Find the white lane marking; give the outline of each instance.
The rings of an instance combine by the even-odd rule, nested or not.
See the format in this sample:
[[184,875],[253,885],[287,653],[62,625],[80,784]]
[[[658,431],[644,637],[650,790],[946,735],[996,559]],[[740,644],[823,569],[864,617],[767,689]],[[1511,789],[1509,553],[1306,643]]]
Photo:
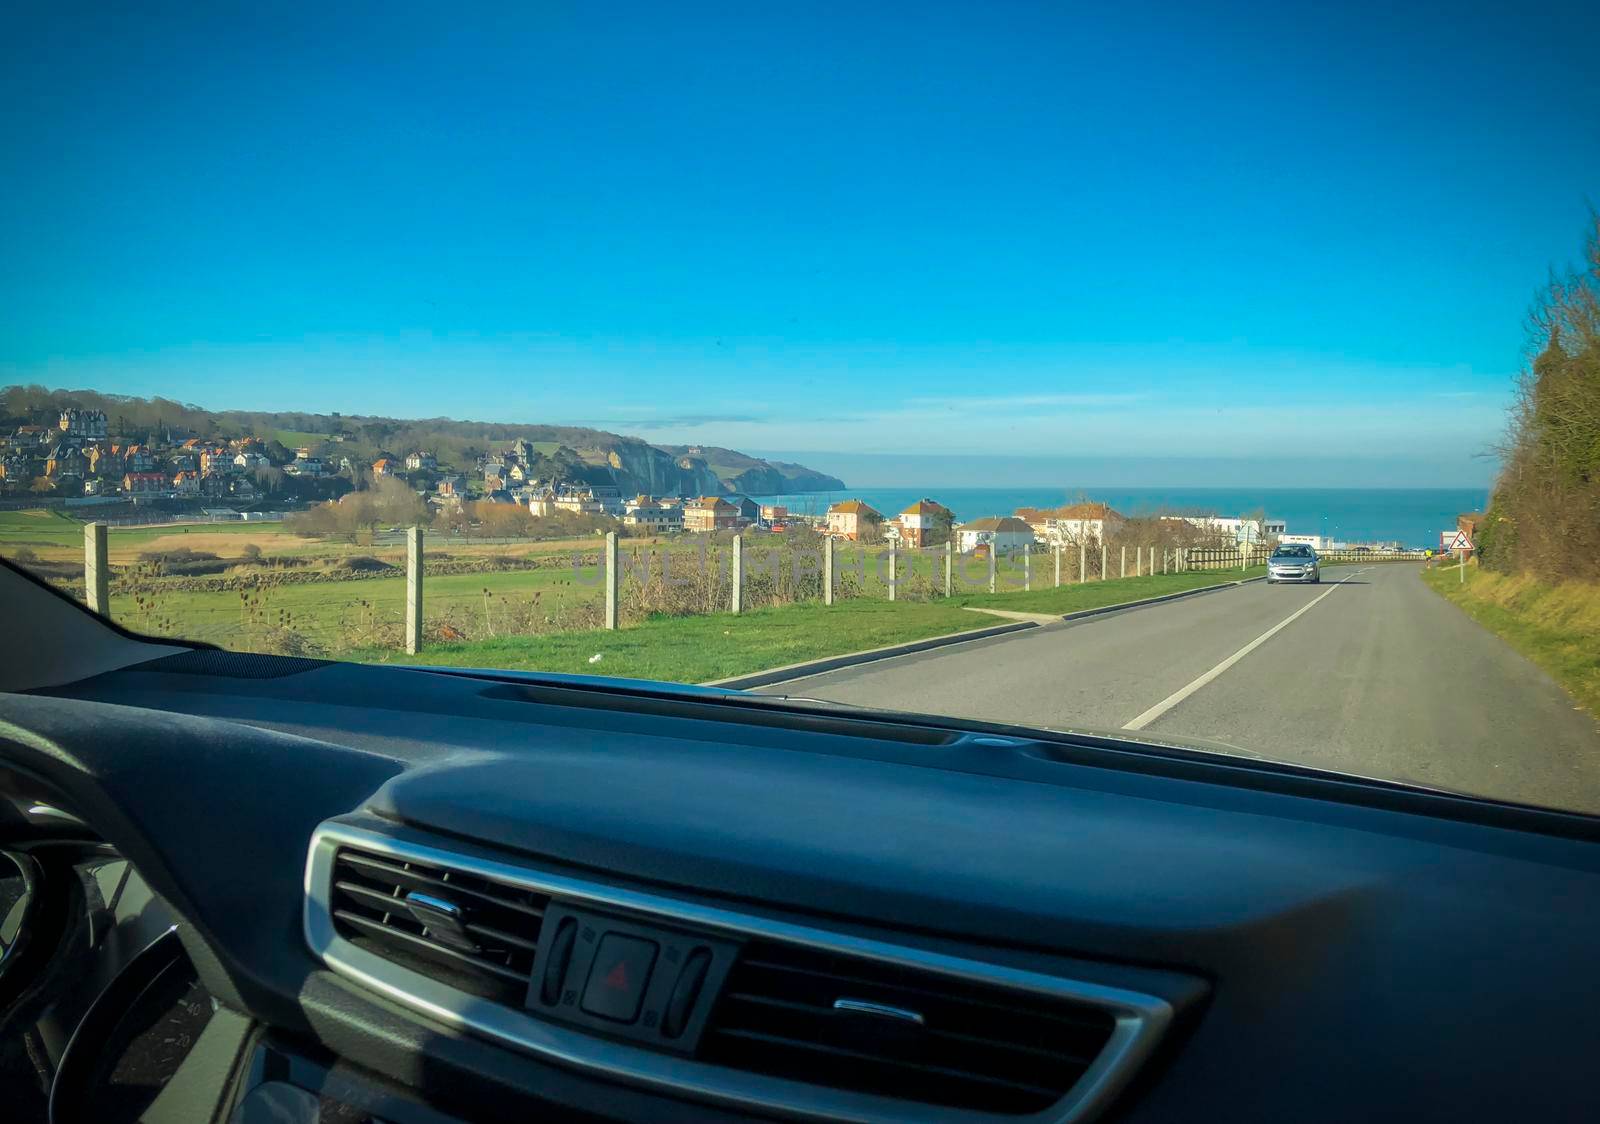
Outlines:
[[1124,726],[1124,730],[1140,730],[1163,715],[1222,674],[1251,652],[1334,592],[1346,579],[1340,579],[1324,592],[1230,656],[1191,682],[1136,717]]

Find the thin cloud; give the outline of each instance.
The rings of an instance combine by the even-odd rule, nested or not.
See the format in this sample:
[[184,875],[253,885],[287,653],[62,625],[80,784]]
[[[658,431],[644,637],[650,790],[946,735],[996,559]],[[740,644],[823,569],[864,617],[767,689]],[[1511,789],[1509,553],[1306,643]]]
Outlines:
[[1125,406],[1148,400],[1149,395],[1141,393],[1117,394],[1026,394],[995,396],[944,396],[911,398],[907,402],[911,407],[992,410],[1055,408],[1089,408]]
[[685,414],[681,415],[646,415],[631,417],[609,417],[576,419],[558,424],[598,427],[622,426],[646,430],[728,424],[757,424],[772,420],[770,416],[753,414]]

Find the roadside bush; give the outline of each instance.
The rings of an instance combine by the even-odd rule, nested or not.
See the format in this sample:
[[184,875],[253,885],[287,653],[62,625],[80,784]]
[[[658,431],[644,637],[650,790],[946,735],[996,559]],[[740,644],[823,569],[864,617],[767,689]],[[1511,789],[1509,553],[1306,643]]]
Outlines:
[[368,555],[354,555],[342,559],[336,564],[341,568],[349,571],[367,573],[394,572],[399,568],[378,558]]
[[144,552],[139,555],[139,562],[149,567],[155,574],[163,576],[195,576],[221,574],[235,564],[230,560],[224,560],[214,553],[183,548],[173,550]]

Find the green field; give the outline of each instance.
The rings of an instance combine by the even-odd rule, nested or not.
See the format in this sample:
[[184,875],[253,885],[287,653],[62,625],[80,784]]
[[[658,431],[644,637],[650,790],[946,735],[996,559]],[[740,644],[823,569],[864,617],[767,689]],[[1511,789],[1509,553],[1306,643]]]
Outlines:
[[[43,557],[50,551],[70,551],[74,559],[82,560],[85,521],[56,511],[27,510],[0,512],[0,556],[5,556],[22,547],[32,548]],[[108,529],[108,546],[115,558],[118,550],[136,548],[155,540],[175,535],[227,535],[258,539],[269,542],[275,536],[285,535],[281,524],[273,521],[164,524],[142,527],[113,527]]]
[[[1112,579],[1018,592],[968,594],[960,598],[964,605],[1057,615],[1200,588],[1265,575],[1265,565],[1246,569],[1207,570]],[[1052,570],[1047,576],[1047,582],[1054,579]]]
[[[113,620],[132,629],[199,640],[227,647],[250,647],[251,630],[286,629],[299,634],[333,654],[371,634],[399,628],[404,618],[405,577],[396,576],[349,581],[312,582],[265,587],[251,594],[251,604],[237,591],[192,592],[161,590],[133,595],[113,589],[111,607]],[[432,621],[454,622],[463,631],[501,631],[520,626],[537,604],[553,612],[568,601],[600,602],[600,587],[578,583],[569,569],[534,570],[430,576],[425,580],[425,616]]]
[[[1031,591],[1023,592],[1024,568],[1017,557],[997,561],[997,594],[988,594],[988,561],[957,558],[955,596],[942,598],[944,551],[898,552],[899,601],[887,601],[887,548],[841,544],[835,554],[841,601],[830,609],[814,602],[764,607],[742,614],[656,615],[612,633],[595,629],[603,597],[591,565],[577,575],[568,567],[428,575],[425,586],[425,620],[430,642],[415,661],[569,671],[701,681],[760,670],[768,667],[993,625],[1000,620],[968,607],[1060,615],[1260,575],[1261,567],[1073,582],[1077,558],[1063,556],[1065,585],[1053,589],[1054,563],[1049,553],[1032,557]],[[185,637],[238,649],[305,652],[361,660],[398,660],[406,584],[399,570],[356,580],[278,581],[271,567],[234,570],[259,582],[248,591],[183,588],[214,579],[171,575],[144,580],[132,591],[113,583],[112,618],[135,631]],[[367,554],[399,565],[403,550],[295,535],[277,524],[226,523],[111,530],[112,562],[125,566],[151,547],[165,551],[188,546],[234,560],[248,542],[270,557],[308,557],[314,567],[337,573],[342,559]],[[46,512],[0,513],[0,555],[29,544],[41,558],[71,563],[82,558],[82,523]],[[501,547],[435,537],[428,540],[432,559],[576,551],[592,558],[599,544],[589,539]],[[786,573],[795,571],[794,544],[777,536],[746,538],[746,573],[755,581],[776,550]],[[695,559],[706,545],[711,566],[723,565],[729,546],[688,538],[664,547],[624,540],[624,556],[666,549],[676,558]],[[820,556],[810,556],[812,572],[820,567]]]
[[677,618],[654,618],[635,627],[613,632],[600,631],[433,646],[414,658],[389,651],[352,652],[349,657],[366,661],[567,672],[688,682],[705,682],[821,657],[995,625],[1000,621],[947,603],[897,604],[862,598],[827,607],[813,603],[768,608],[735,616],[729,613]]

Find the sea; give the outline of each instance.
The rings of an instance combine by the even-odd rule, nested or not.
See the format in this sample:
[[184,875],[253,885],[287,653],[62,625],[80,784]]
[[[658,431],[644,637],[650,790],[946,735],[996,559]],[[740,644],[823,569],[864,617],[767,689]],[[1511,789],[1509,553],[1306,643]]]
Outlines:
[[949,507],[957,520],[962,522],[991,515],[1008,515],[1022,507],[1048,508],[1083,499],[1106,502],[1125,515],[1190,514],[1237,516],[1263,512],[1267,517],[1286,521],[1288,533],[1315,535],[1350,543],[1398,542],[1409,547],[1438,546],[1440,530],[1454,529],[1458,513],[1483,510],[1489,498],[1485,488],[1414,489],[1111,487],[1068,491],[1046,487],[1018,488],[950,488],[916,489],[866,486],[835,492],[753,497],[759,502],[782,504],[798,514],[823,514],[831,503],[857,497],[890,518],[924,496]]

